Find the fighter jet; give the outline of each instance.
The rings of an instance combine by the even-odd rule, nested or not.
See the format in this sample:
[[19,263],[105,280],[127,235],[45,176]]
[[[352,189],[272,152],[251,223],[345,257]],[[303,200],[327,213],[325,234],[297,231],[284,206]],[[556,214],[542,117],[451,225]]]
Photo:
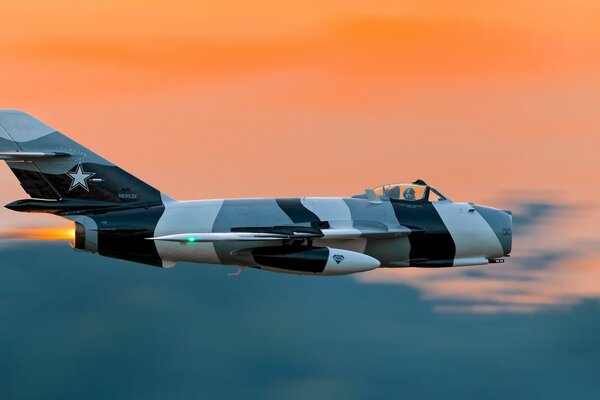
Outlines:
[[427,268],[468,266],[502,262],[512,251],[512,212],[469,203],[454,202],[423,180],[381,186],[351,197],[256,198],[177,201],[94,153],[26,113],[8,110],[0,112],[0,159],[4,159],[30,198],[15,201],[5,206],[10,210],[33,213],[51,213],[75,222],[75,236],[72,245],[76,250],[98,253],[104,256],[166,268],[181,262],[219,264],[253,268],[286,273],[314,275],[342,275],[382,268],[422,267]]

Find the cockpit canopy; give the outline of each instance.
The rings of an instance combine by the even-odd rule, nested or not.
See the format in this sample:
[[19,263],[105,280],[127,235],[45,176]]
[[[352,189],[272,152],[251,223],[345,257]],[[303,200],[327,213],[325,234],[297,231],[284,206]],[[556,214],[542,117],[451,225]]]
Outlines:
[[434,188],[428,185],[423,180],[418,180],[412,183],[395,183],[381,186],[373,189],[373,191],[379,198],[405,201],[410,202],[432,202],[446,200],[448,199]]

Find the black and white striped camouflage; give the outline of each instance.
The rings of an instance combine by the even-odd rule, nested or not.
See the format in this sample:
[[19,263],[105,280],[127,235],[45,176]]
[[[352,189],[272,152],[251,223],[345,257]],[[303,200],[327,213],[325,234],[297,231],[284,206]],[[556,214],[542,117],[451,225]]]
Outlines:
[[27,114],[17,111],[0,111],[0,158],[5,160],[31,198],[10,203],[7,207],[15,211],[52,213],[76,222],[75,248],[111,257],[169,268],[179,261],[245,266],[289,273],[335,275],[365,271],[380,267],[447,267],[485,264],[500,261],[511,252],[512,222],[510,212],[472,204],[452,202],[421,181],[411,184],[424,195],[417,201],[370,191],[353,197],[327,198],[305,197],[297,198],[222,199],[216,200],[176,201]]

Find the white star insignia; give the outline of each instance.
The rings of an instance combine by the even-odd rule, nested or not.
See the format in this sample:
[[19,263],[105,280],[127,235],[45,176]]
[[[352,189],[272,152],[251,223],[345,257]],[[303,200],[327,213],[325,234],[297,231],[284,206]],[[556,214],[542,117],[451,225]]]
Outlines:
[[72,180],[69,190],[70,191],[79,186],[80,186],[84,189],[89,192],[88,181],[95,173],[90,172],[88,173],[83,171],[82,165],[79,163],[75,172],[68,172],[66,173]]

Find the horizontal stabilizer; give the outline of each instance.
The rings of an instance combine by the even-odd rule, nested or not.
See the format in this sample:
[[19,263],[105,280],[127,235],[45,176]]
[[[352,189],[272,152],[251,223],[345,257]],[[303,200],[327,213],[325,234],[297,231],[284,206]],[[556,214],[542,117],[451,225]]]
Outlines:
[[15,161],[24,161],[33,160],[71,156],[71,154],[63,152],[43,152],[37,151],[33,152],[13,151],[0,151],[0,160]]
[[70,212],[101,209],[115,207],[115,203],[98,201],[77,200],[65,199],[58,201],[38,199],[24,199],[20,200],[16,200],[4,206],[11,210],[19,212],[41,213],[60,214],[67,214]]

